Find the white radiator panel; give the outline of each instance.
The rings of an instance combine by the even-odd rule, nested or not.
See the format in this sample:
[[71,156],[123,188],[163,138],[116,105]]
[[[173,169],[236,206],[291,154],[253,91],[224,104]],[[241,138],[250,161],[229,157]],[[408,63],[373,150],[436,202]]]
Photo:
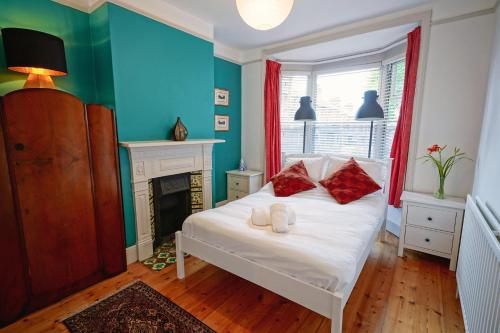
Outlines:
[[487,208],[479,199],[474,200],[469,196],[467,200],[457,272],[458,287],[466,331],[470,333],[500,333],[500,243],[492,230],[498,222],[494,220]]

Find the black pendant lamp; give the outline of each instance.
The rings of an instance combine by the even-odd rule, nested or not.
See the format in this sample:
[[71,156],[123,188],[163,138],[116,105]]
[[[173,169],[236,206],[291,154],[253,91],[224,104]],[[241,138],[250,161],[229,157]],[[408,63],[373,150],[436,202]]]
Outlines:
[[300,106],[298,110],[296,111],[295,115],[294,120],[299,121],[304,121],[304,125],[303,146],[303,153],[305,153],[306,128],[306,125],[307,121],[315,121],[316,119],[316,114],[314,110],[311,105],[312,101],[310,96],[304,96],[300,98]]
[[28,78],[23,88],[56,88],[50,76],[63,76],[68,73],[67,68],[64,47],[64,43],[61,38],[45,33],[33,30],[17,28],[5,28],[1,29],[6,59],[7,68],[13,71],[29,74]]
[[358,111],[356,115],[355,119],[359,121],[370,121],[370,136],[369,143],[368,158],[371,158],[372,141],[373,131],[373,121],[384,119],[384,113],[382,108],[377,101],[378,98],[377,91],[373,90],[369,90],[364,93],[364,102]]

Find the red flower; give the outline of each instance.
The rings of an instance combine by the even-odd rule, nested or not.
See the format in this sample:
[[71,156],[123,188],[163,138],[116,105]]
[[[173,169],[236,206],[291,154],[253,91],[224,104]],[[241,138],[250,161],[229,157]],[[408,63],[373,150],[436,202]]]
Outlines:
[[436,144],[432,145],[431,147],[427,148],[428,153],[431,154],[434,152],[438,152],[442,150],[443,148]]

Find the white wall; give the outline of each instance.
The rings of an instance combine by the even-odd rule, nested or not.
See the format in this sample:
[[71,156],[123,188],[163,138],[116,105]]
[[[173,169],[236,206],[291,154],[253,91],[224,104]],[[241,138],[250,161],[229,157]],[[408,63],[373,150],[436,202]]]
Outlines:
[[[480,135],[487,86],[495,19],[495,15],[491,14],[469,17],[465,16],[458,20],[447,20],[452,16],[466,14],[471,11],[482,10],[490,7],[493,0],[482,0],[475,2],[473,7],[469,6],[471,2],[464,0],[439,1],[432,16],[445,23],[432,25],[424,85],[421,118],[416,150],[418,156],[425,154],[425,148],[434,143],[461,147],[471,158],[476,159]],[[262,98],[263,93],[261,62],[243,65],[242,75],[243,87],[242,147],[243,155],[249,165],[260,170],[264,169],[264,140]],[[454,169],[447,182],[446,191],[448,195],[464,196],[472,190],[475,162],[465,162]],[[415,172],[411,186],[415,191],[430,192],[435,191],[436,172],[432,167],[417,160],[411,160]]]
[[500,212],[500,10],[497,9],[496,16],[496,22],[493,53],[490,70],[489,85],[484,117],[479,154],[477,160],[476,175],[473,193],[489,204],[498,215]]
[[242,65],[242,155],[249,169],[255,170],[264,171],[264,164],[265,152],[264,147],[265,143],[265,139],[263,111],[263,83],[262,62],[260,61]]
[[[487,84],[492,42],[494,27],[494,14],[488,14],[432,26],[430,40],[428,59],[425,77],[420,127],[418,136],[417,155],[422,156],[428,146],[434,144],[456,146],[465,151],[472,160],[476,158],[481,129]],[[461,165],[455,166],[447,181],[445,190],[448,195],[464,196],[472,190],[474,167],[474,162],[464,161]],[[437,171],[429,164],[423,164],[421,160],[408,162],[415,163],[415,172],[413,182],[413,190],[423,192],[430,192],[435,190],[437,179]]]

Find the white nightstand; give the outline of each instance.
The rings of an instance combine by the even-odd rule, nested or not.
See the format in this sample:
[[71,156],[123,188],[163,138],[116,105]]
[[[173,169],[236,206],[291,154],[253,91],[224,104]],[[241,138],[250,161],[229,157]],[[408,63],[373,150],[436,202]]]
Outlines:
[[262,181],[263,173],[259,171],[246,170],[246,171],[232,170],[227,172],[227,185],[228,201],[233,201],[242,198],[247,195],[251,194],[259,190],[262,186]]
[[431,194],[418,193],[405,191],[402,196],[403,208],[398,253],[399,256],[403,256],[404,249],[407,248],[451,259],[449,269],[455,272],[457,262],[465,205],[465,200],[461,198],[449,197],[443,200],[437,199]]

